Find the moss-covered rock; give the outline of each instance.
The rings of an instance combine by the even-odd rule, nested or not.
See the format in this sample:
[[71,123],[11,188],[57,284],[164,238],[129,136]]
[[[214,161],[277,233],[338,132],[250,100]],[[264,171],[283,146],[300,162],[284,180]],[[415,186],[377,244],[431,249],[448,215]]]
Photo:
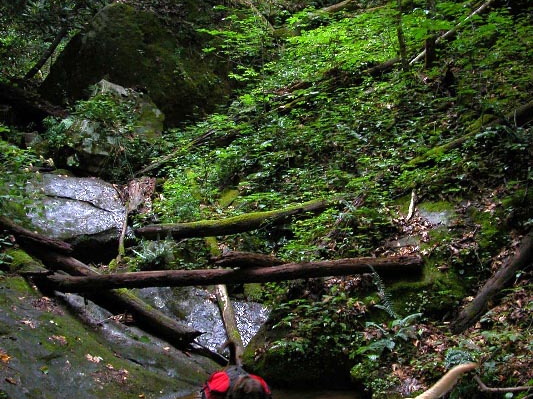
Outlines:
[[86,31],[73,37],[52,68],[50,73],[40,89],[43,96],[57,103],[62,103],[87,97],[89,87],[104,78],[126,87],[137,87],[145,89],[153,100],[166,116],[167,123],[171,125],[213,109],[215,105],[223,102],[228,92],[227,84],[223,78],[214,73],[216,66],[203,57],[200,45],[181,45],[176,38],[161,22],[155,14],[147,11],[139,11],[125,4],[115,3],[106,7],[97,14]]
[[[102,321],[101,326],[87,327],[58,302],[42,295],[23,279],[0,277],[0,358],[4,366],[0,368],[0,380],[9,382],[0,384],[0,396],[13,399],[26,398],[131,398],[135,397],[154,398],[168,398],[181,397],[199,389],[206,376],[217,367],[206,359],[196,356],[188,356],[181,352],[165,346],[155,338],[142,334],[138,330],[126,327],[110,319]],[[113,333],[104,334],[107,324],[114,324]],[[86,307],[80,298],[81,309]]]
[[11,260],[10,265],[10,271],[15,273],[24,274],[36,274],[45,273],[48,271],[41,262],[33,258],[29,254],[22,250],[18,249],[11,249],[6,251],[6,255],[7,254]]

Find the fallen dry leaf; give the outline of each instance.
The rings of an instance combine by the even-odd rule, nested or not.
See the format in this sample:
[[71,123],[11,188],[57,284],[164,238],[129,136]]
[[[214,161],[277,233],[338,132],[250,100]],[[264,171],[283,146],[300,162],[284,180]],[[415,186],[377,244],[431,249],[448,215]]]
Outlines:
[[0,362],[6,364],[10,361],[11,357],[5,352],[1,350],[0,351]]
[[97,356],[93,356],[89,354],[88,354],[85,356],[88,361],[95,363],[99,363],[104,358]]

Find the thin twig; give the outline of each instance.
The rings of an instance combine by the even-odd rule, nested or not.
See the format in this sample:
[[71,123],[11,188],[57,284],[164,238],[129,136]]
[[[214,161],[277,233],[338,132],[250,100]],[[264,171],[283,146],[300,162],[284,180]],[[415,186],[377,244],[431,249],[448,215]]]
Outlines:
[[[519,386],[515,387],[499,388],[493,388],[486,386],[480,378],[479,376],[475,375],[474,378],[475,380],[478,384],[481,391],[484,392],[502,393],[515,392],[529,391],[529,390],[533,389],[533,386]],[[529,395],[528,397],[533,397],[533,395]]]
[[406,221],[409,221],[412,217],[414,213],[416,205],[417,198],[415,190],[413,190],[411,196],[411,200],[409,208],[407,218],[406,216]]

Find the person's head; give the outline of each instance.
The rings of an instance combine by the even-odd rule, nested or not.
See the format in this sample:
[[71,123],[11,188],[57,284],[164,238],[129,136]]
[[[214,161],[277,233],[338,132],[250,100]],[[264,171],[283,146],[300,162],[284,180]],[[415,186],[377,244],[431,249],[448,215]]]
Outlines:
[[246,375],[245,375],[238,378],[234,385],[230,390],[227,395],[227,399],[269,399],[270,395],[267,394],[263,388],[262,384],[258,380]]

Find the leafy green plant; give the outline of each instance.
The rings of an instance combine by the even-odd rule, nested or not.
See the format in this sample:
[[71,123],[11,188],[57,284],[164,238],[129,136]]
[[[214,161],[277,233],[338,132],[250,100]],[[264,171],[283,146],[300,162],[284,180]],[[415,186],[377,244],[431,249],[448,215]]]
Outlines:
[[213,53],[227,61],[231,64],[229,76],[239,82],[247,83],[256,81],[260,74],[258,70],[261,66],[264,60],[265,48],[272,46],[273,41],[268,30],[263,21],[260,20],[257,15],[249,10],[242,10],[238,12],[233,12],[223,6],[217,6],[217,11],[222,11],[228,13],[224,19],[224,26],[217,29],[210,29],[204,28],[198,29],[198,32],[210,35],[212,38],[210,46],[203,49],[206,54]]
[[[36,155],[32,149],[21,149],[3,140],[0,140],[0,209],[3,214],[9,215],[19,221],[26,213],[25,208],[31,205],[33,202],[26,190],[26,185],[28,181],[33,175],[33,168],[48,164],[53,162]],[[39,194],[35,193],[36,197]]]
[[139,245],[135,248],[130,249],[135,254],[135,258],[129,258],[128,260],[129,265],[132,270],[159,270],[168,268],[169,264],[174,260],[174,251],[176,246],[173,240],[163,240],[159,241],[141,241]]
[[369,344],[358,348],[353,355],[365,355],[371,360],[377,360],[387,348],[390,351],[394,350],[398,344],[399,340],[406,342],[412,339],[416,338],[416,333],[412,323],[422,315],[420,312],[406,316],[405,318],[392,320],[386,328],[374,322],[368,322],[364,325],[367,327],[378,331],[378,338],[371,340]]
[[319,301],[315,301],[308,299],[297,299],[278,304],[273,311],[285,314],[273,329],[288,329],[288,336],[274,343],[272,349],[285,352],[288,356],[294,356],[293,352],[311,357],[328,352],[328,357],[338,355],[344,357],[356,348],[361,339],[361,335],[357,331],[360,327],[366,311],[365,305],[356,298],[352,298],[346,293],[336,287],[332,287],[329,293]]

